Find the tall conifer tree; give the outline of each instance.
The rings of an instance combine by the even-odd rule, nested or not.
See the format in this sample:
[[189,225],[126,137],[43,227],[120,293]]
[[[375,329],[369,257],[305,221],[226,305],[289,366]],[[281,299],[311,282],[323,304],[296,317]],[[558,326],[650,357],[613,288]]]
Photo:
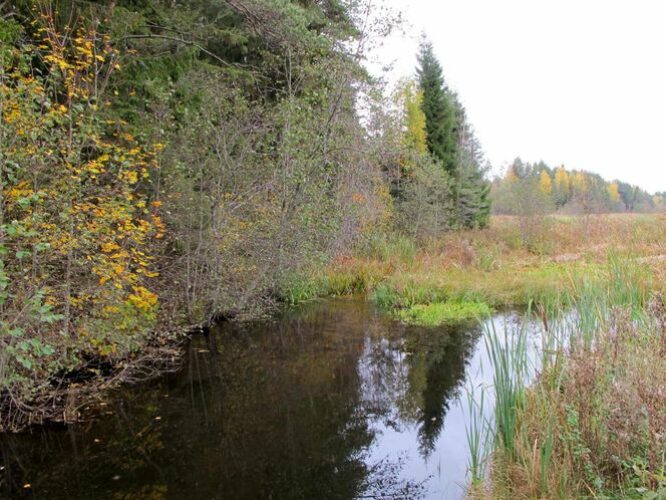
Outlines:
[[451,195],[454,216],[450,226],[481,227],[486,225],[490,209],[489,186],[484,177],[483,154],[479,144],[467,120],[465,111],[455,94],[447,87],[441,66],[436,57],[431,43],[424,39],[420,47],[417,72],[422,99],[422,109],[426,119],[427,146],[430,153],[441,165],[451,178]]
[[484,163],[484,154],[472,127],[468,121],[466,111],[455,94],[450,94],[456,110],[457,127],[456,125],[457,135],[456,192],[457,222],[464,227],[483,227],[487,225],[490,212],[490,201],[489,197],[490,185],[485,178],[485,174],[488,168]]
[[451,176],[455,175],[457,150],[456,113],[455,107],[445,83],[441,66],[434,54],[432,44],[424,40],[421,44],[418,56],[418,66],[417,71],[420,89],[423,95],[422,104],[422,109],[426,118],[427,145],[430,152],[434,157],[441,161],[442,166]]

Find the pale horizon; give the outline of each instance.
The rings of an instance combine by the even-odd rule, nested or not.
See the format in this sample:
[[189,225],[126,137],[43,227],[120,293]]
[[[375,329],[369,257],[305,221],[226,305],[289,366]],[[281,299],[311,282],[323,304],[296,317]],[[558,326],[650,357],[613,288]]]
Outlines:
[[597,173],[608,180],[619,180],[637,185],[651,193],[666,190],[666,161],[661,143],[666,113],[666,68],[659,64],[662,49],[666,44],[666,32],[661,25],[666,15],[666,5],[655,1],[621,2],[588,1],[584,3],[567,0],[549,4],[518,0],[495,2],[491,0],[386,0],[386,4],[405,13],[405,34],[393,34],[375,54],[374,70],[393,62],[393,68],[388,74],[390,82],[415,75],[417,45],[422,33],[429,38],[442,65],[447,83],[461,98],[495,175],[517,157],[531,163],[542,161],[552,167],[563,165],[567,168]]

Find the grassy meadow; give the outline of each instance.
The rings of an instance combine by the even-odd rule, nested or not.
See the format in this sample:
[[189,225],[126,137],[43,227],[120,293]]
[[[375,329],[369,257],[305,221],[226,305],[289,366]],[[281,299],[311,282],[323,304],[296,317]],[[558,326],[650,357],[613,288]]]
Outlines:
[[366,292],[376,304],[390,310],[403,311],[415,306],[446,303],[451,306],[441,310],[450,315],[454,303],[461,314],[474,316],[491,308],[526,306],[531,303],[546,305],[569,300],[583,277],[607,275],[610,267],[620,261],[635,262],[647,270],[644,286],[661,290],[666,269],[666,215],[613,214],[583,217],[567,216],[543,217],[527,223],[516,217],[494,216],[488,229],[453,232],[418,245],[406,238],[376,237],[367,241],[357,249],[353,256],[340,257],[323,270],[293,276],[281,293],[282,299],[292,304],[318,297]]

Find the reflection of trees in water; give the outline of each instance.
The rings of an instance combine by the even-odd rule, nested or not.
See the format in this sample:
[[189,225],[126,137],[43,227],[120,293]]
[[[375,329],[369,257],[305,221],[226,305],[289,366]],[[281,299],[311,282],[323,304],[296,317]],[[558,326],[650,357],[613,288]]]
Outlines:
[[378,315],[362,301],[334,301],[312,306],[273,322],[231,327],[192,342],[186,371],[172,379],[128,389],[101,412],[113,412],[99,421],[58,431],[39,430],[30,435],[1,437],[0,497],[22,497],[24,483],[31,483],[36,498],[350,498],[361,496],[380,498],[416,498],[423,492],[422,485],[398,481],[400,462],[383,461],[369,465],[367,451],[375,436],[369,424],[375,417],[395,427],[418,424],[422,451],[429,454],[442,427],[443,419],[464,376],[465,365],[480,331],[428,330],[407,328]]
[[453,329],[434,336],[432,332],[420,331],[408,342],[413,352],[409,359],[410,369],[410,387],[413,393],[421,395],[419,436],[422,453],[427,456],[433,449],[435,442],[441,431],[445,416],[456,397],[465,377],[465,367],[481,334],[481,327],[473,328],[468,325],[463,328]]
[[352,498],[366,491],[386,491],[385,499],[409,490],[408,498],[418,496],[419,486],[397,481],[393,463],[366,464],[365,453],[373,438],[362,404],[358,363],[364,351],[364,334],[378,321],[362,302],[330,302],[267,324],[229,328],[206,339],[199,337],[193,341],[187,370],[172,381],[138,387],[125,391],[108,409],[114,413],[93,424],[73,427],[63,432],[45,431],[29,437],[12,437],[13,447],[2,459],[13,481],[0,483],[0,497],[23,495],[22,484],[30,482],[37,497],[53,498]]
[[360,451],[372,441],[365,419],[354,411],[358,404],[358,377],[355,366],[361,351],[360,339],[350,338],[341,343],[339,327],[352,319],[340,317],[345,313],[334,308],[313,308],[319,312],[304,319],[298,316],[286,319],[269,332],[253,335],[244,342],[232,342],[225,345],[226,352],[221,361],[230,363],[220,371],[224,380],[212,384],[213,397],[223,387],[220,421],[225,428],[210,460],[218,462],[207,476],[216,475],[227,481],[217,491],[225,497],[242,498],[353,498],[367,472]]
[[406,481],[397,479],[403,466],[406,457],[401,457],[396,461],[392,461],[385,459],[369,467],[368,474],[364,483],[364,487],[361,495],[357,498],[363,498],[385,500],[393,500],[416,499],[424,497],[426,492],[425,481],[420,482],[412,481]]
[[400,430],[401,423],[414,421],[408,413],[411,408],[403,408],[398,404],[410,397],[408,376],[409,368],[401,339],[393,340],[382,337],[375,339],[368,337],[365,342],[363,355],[359,362],[359,372],[362,380],[361,393],[363,404],[362,411],[370,418],[381,418],[385,424]]
[[363,401],[369,413],[383,419],[384,424],[398,429],[405,424],[418,424],[422,451],[426,455],[432,451],[451,403],[457,396],[465,375],[465,367],[481,334],[481,328],[466,324],[461,326],[432,329],[393,327],[394,331],[386,330],[375,337],[371,336],[366,340],[364,355],[359,364],[359,371],[363,380]]
[[[158,414],[154,403],[163,397],[163,391],[156,384],[147,384],[141,394],[129,394],[119,403],[100,408],[103,427],[93,421],[79,426],[36,428],[25,434],[0,436],[0,463],[5,468],[0,474],[0,498],[44,498],[53,499],[100,498],[147,499],[166,498],[167,486],[166,473],[153,461],[160,450],[167,446],[170,440],[155,418]],[[137,471],[143,471],[151,468],[155,472],[150,475],[141,474],[140,481],[127,481]]]

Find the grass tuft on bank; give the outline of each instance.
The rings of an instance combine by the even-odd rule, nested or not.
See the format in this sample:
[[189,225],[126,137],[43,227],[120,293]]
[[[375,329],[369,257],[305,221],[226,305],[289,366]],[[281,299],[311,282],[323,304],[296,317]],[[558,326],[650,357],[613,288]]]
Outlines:
[[453,323],[491,316],[492,310],[487,304],[480,302],[438,302],[440,303],[422,304],[414,305],[406,309],[396,311],[396,317],[405,323],[412,325],[430,327],[434,327],[449,323]]

